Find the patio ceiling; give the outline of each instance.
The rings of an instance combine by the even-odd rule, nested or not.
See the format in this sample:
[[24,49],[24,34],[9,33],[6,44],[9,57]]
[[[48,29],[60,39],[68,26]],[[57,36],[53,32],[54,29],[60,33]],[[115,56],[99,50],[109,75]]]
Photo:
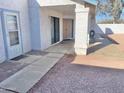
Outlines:
[[85,4],[89,4],[95,6],[98,4],[96,3],[94,3],[88,0],[70,0],[81,4],[87,3]]
[[58,12],[60,12],[64,14],[74,15],[75,13],[75,5],[63,5],[59,6],[47,6],[47,8],[49,8]]
[[50,6],[63,5],[72,5],[78,3],[85,5],[83,4],[89,4],[95,6],[96,6],[96,3],[86,0],[44,0],[46,1],[42,0],[36,0],[39,5],[42,6]]

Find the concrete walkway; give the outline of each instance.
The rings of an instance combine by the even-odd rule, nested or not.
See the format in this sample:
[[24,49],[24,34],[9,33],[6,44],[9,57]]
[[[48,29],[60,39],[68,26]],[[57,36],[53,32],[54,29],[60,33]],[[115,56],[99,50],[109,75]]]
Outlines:
[[59,60],[63,55],[64,57],[64,54],[49,53],[49,54],[37,61],[38,62],[33,63],[30,65],[21,70],[12,76],[7,79],[1,83],[0,82],[0,87],[3,89],[9,90],[21,93],[25,93],[31,88],[46,74]]
[[[47,72],[64,56],[64,54],[68,53],[72,53],[72,51],[73,49],[69,47],[71,45],[67,46],[69,45],[65,43],[61,43],[63,44],[59,44],[50,48],[44,51],[50,52],[44,56],[43,55],[40,59],[33,63],[21,70],[16,73],[7,79],[0,83],[0,88],[8,91],[5,92],[9,93],[10,90],[10,93],[13,92],[25,93],[31,89]],[[61,52],[57,52],[60,50],[65,52],[59,53]],[[70,44],[72,44],[71,42]]]

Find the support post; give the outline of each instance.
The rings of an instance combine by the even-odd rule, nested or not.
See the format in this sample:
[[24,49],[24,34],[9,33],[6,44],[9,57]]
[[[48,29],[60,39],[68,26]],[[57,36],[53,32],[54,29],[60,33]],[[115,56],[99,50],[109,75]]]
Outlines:
[[76,15],[76,23],[75,27],[76,25],[75,30],[75,53],[78,55],[87,55],[87,51],[89,43],[88,34],[88,26],[89,22],[88,24],[89,18],[89,8],[85,8],[81,5],[78,5],[77,3],[75,11]]

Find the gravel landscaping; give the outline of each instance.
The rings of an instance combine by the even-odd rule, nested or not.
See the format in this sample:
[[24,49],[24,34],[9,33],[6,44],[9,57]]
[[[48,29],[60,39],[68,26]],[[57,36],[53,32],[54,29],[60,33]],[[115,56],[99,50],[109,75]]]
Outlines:
[[[28,54],[30,54],[30,58],[29,58],[15,62],[1,64],[0,67],[0,75],[0,79],[1,81],[21,69],[28,65],[37,60],[48,53],[54,53],[67,54],[61,59],[60,59],[58,63],[42,78],[41,79],[34,87],[27,92],[30,93],[124,93],[124,52],[122,46],[124,44],[119,43],[119,44],[114,43],[110,40],[107,38],[103,38],[95,42],[92,47],[91,45],[89,48],[89,55],[87,56],[75,56],[74,53],[73,41],[65,41],[55,46],[49,48],[43,52],[32,52]],[[42,65],[41,68],[43,68]]]
[[124,70],[120,70],[107,68],[103,68],[88,66],[72,64],[71,62],[74,60],[75,56],[69,55],[65,55],[57,64],[54,68],[52,68],[37,84],[27,93],[124,93]]

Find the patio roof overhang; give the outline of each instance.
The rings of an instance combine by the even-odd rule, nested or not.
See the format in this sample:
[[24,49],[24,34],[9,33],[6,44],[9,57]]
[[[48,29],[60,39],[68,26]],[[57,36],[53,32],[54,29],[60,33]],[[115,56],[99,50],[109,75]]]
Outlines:
[[87,4],[92,6],[96,6],[98,4],[96,3],[85,0],[61,0],[63,1],[59,0],[60,1],[56,0],[44,0],[46,1],[42,0],[36,0],[40,7],[41,5],[41,7],[48,6],[53,6],[66,5],[73,5],[80,4],[84,5]]
[[43,8],[48,9],[56,11],[66,16],[67,15],[74,16],[75,14],[75,10],[76,6],[74,5],[61,5],[57,6],[48,6]]
[[97,6],[97,3],[86,0],[70,0],[81,4],[82,4],[86,3],[94,6]]

